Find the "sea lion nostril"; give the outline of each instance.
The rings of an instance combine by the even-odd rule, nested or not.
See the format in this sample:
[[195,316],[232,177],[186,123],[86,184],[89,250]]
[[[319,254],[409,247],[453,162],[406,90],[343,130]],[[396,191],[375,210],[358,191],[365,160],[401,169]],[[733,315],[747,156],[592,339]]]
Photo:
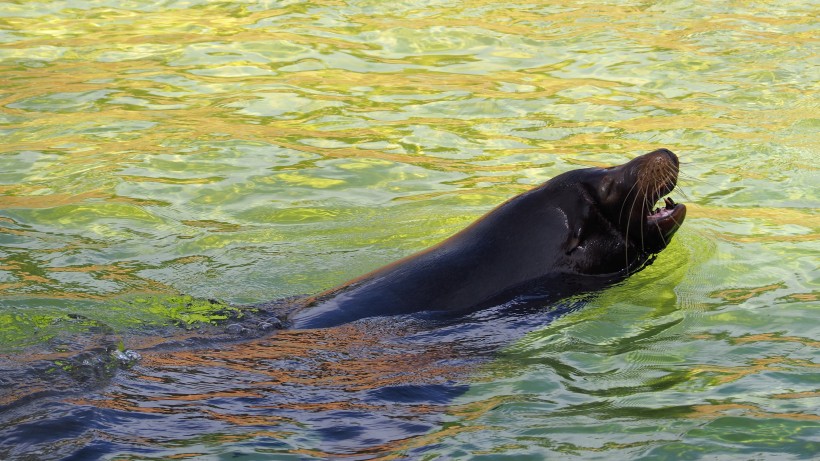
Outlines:
[[667,156],[672,162],[676,169],[679,165],[679,160],[676,154],[675,154],[671,151],[667,149],[661,149]]
[[661,148],[654,151],[647,155],[647,161],[652,164],[663,165],[664,168],[668,168],[671,164],[676,170],[679,166],[679,161],[677,155],[670,150],[665,148]]

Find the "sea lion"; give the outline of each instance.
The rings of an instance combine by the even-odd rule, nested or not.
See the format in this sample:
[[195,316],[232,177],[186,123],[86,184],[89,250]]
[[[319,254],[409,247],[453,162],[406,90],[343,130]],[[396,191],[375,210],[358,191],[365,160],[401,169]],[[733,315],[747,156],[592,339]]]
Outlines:
[[470,312],[523,297],[551,293],[564,296],[588,289],[588,285],[576,282],[581,278],[609,282],[621,279],[645,266],[653,255],[664,249],[685,218],[686,207],[666,198],[662,207],[653,210],[654,204],[675,188],[679,169],[678,157],[668,149],[659,149],[615,167],[578,169],[561,174],[533,189],[508,200],[466,228],[435,246],[378,269],[306,300],[290,317],[291,326],[300,329],[329,327],[367,317],[414,313],[424,311]]

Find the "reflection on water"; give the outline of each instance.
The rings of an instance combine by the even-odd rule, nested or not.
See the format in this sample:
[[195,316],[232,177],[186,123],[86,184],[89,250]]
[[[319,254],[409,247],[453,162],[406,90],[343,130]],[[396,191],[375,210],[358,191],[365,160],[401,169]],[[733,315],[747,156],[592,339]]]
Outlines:
[[[299,453],[308,458],[389,456],[396,451],[428,450],[415,439],[433,432],[455,433],[445,416],[451,403],[468,390],[468,381],[479,382],[477,371],[493,357],[494,351],[522,334],[579,305],[570,303],[558,308],[509,315],[508,309],[496,309],[454,321],[411,318],[370,319],[335,328],[315,330],[285,330],[257,339],[220,341],[215,335],[204,332],[130,336],[128,342],[141,352],[128,351],[128,355],[140,358],[124,367],[105,363],[106,351],[70,358],[68,354],[32,355],[29,366],[3,369],[5,376],[28,382],[23,388],[2,387],[0,430],[10,457],[36,453],[79,458],[95,457],[111,453],[140,453],[146,459],[196,456],[203,449],[236,454],[248,448],[257,453]],[[64,430],[50,431],[56,425],[70,425]],[[97,365],[93,373],[88,371],[89,362]]]
[[[31,437],[0,442],[0,458],[11,448],[34,459],[58,458],[81,449],[81,457],[266,456],[322,457],[329,450],[390,459],[482,456],[676,459],[719,458],[801,459],[817,452],[816,327],[818,229],[816,31],[812,2],[645,3],[414,1],[113,2],[64,1],[0,3],[0,369],[6,404],[27,396],[40,396],[0,413],[0,431]],[[681,201],[688,203],[688,222],[652,267],[556,321],[523,324],[480,348],[455,339],[447,329],[363,334],[362,325],[320,332],[287,332],[237,343],[204,340],[194,348],[150,349],[145,331],[190,336],[226,316],[216,298],[240,305],[315,293],[445,238],[503,200],[571,167],[617,164],[662,145],[682,155]],[[133,368],[112,361],[110,352],[131,348],[145,352]],[[85,372],[61,373],[51,381],[29,380],[56,365]],[[484,339],[498,321],[472,331]]]

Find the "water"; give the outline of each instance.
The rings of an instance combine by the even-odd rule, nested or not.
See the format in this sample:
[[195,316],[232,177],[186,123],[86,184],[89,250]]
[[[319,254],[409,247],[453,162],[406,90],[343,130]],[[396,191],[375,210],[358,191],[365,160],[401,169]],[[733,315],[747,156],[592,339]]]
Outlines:
[[[0,4],[0,261],[0,457],[15,459],[322,459],[336,456],[354,459],[811,459],[820,451],[817,381],[818,219],[818,109],[817,2],[640,2],[332,1],[247,2],[8,2]],[[224,332],[230,323],[251,324],[224,303],[249,304],[317,292],[443,239],[507,198],[570,168],[618,164],[662,145],[682,156],[682,182],[675,199],[688,204],[687,222],[653,266],[596,296],[547,306],[539,315],[508,319],[492,311],[453,325],[430,327],[417,319],[377,320],[320,331],[252,332],[248,337]],[[129,350],[140,352],[139,361],[121,357]]]

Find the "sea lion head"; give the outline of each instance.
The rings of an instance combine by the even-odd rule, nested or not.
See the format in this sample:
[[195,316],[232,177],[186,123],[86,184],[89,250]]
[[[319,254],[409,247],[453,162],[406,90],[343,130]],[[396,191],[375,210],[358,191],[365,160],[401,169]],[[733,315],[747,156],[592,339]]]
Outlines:
[[655,203],[675,189],[679,170],[679,161],[676,155],[668,149],[659,149],[615,167],[575,170],[573,183],[579,188],[582,204],[574,208],[575,213],[569,213],[570,237],[566,247],[568,256],[572,258],[581,272],[591,273],[630,272],[643,266],[650,257],[664,249],[685,218],[687,208],[667,197],[661,206],[656,207]]

